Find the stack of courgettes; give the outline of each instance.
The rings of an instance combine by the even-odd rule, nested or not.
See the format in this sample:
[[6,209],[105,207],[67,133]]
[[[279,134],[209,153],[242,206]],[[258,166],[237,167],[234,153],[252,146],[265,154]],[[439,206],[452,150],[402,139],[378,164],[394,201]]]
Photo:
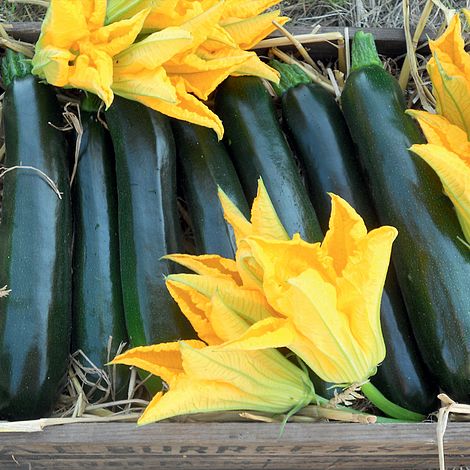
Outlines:
[[[214,108],[225,124],[225,142],[218,142],[213,131],[186,122],[174,121],[137,103],[118,97],[105,115],[109,131],[102,126],[94,108],[86,100],[82,108],[83,135],[76,176],[70,196],[70,155],[64,133],[49,124],[61,125],[61,108],[51,87],[36,82],[22,58],[8,52],[1,71],[7,88],[4,104],[7,166],[24,165],[40,170],[58,184],[60,199],[37,170],[19,169],[5,175],[0,232],[0,286],[8,285],[12,294],[0,302],[0,418],[14,419],[47,416],[52,410],[65,377],[71,338],[73,350],[80,349],[101,368],[125,341],[135,346],[195,337],[193,332],[165,288],[164,277],[177,268],[162,255],[183,252],[183,236],[177,210],[177,175],[191,223],[195,253],[214,253],[233,258],[236,250],[232,230],[225,220],[215,191],[219,185],[247,217],[261,175],[281,220],[290,236],[299,231],[303,239],[313,242],[322,240],[331,208],[327,192],[340,194],[364,217],[369,228],[389,223],[399,230],[382,304],[382,322],[388,357],[373,380],[383,394],[403,407],[423,413],[434,410],[438,386],[458,400],[469,401],[470,385],[470,252],[457,240],[461,233],[455,214],[443,193],[438,179],[426,164],[407,150],[412,144],[423,140],[414,122],[404,114],[405,106],[401,92],[393,78],[382,69],[369,38],[360,35],[355,43],[356,57],[341,100],[342,112],[335,100],[319,86],[307,83],[290,69],[279,68],[288,85],[281,90],[282,119],[290,146],[281,128],[272,99],[259,79],[251,77],[229,77],[217,90]],[[120,369],[113,389],[126,394],[127,371]],[[327,384],[316,383],[322,393],[327,393]],[[161,385],[155,381],[148,386],[153,392]]]

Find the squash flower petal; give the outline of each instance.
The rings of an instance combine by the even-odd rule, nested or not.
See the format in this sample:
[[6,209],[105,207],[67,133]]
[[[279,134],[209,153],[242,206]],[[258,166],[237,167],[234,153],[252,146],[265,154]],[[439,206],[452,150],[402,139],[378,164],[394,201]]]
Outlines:
[[134,42],[141,30],[145,19],[150,9],[145,10],[141,11],[131,18],[99,28],[90,35],[90,41],[95,44],[97,48],[106,52],[109,56],[113,57],[126,49]]
[[111,105],[114,95],[111,89],[113,78],[112,60],[107,54],[92,47],[84,47],[85,53],[77,56],[75,60],[75,65],[70,68],[68,84],[72,87],[88,91],[97,95],[101,98],[107,107]]
[[[211,0],[207,2],[193,1],[188,2],[184,0],[159,0],[152,5],[151,11],[144,24],[143,32],[152,32],[163,29],[169,26],[179,26],[196,18],[213,7],[217,3],[221,0]],[[201,24],[201,29],[208,25]]]
[[453,124],[458,126],[470,136],[470,55],[465,51],[463,39],[461,33],[461,26],[459,16],[455,14],[445,32],[437,41],[430,41],[430,46],[433,56],[428,63],[428,70],[433,86],[433,92],[437,101],[437,111]]
[[101,28],[103,26],[106,14],[106,8],[107,0],[82,0],[83,11],[88,27],[90,31]]
[[279,10],[273,11],[256,16],[243,19],[241,18],[229,18],[220,22],[220,23],[231,36],[241,49],[245,50],[250,49],[271,33],[277,29],[272,22],[275,21],[282,25],[289,21],[289,17],[282,17]]
[[[107,0],[106,5],[106,13],[104,23],[107,25],[121,20],[130,18],[139,12],[153,6],[157,2],[154,0]],[[174,2],[177,0],[172,0],[170,1]]]
[[[171,383],[175,377],[183,373],[182,359],[179,350],[179,342],[171,342],[150,346],[142,346],[131,349],[115,357],[110,364],[121,364],[138,367],[144,370],[160,377],[167,383]],[[187,340],[186,343],[191,347],[200,349],[207,346],[204,342],[197,340]]]
[[224,216],[227,221],[232,227],[234,231],[237,247],[236,258],[237,268],[241,277],[243,285],[246,287],[262,291],[263,271],[259,264],[252,255],[250,245],[246,243],[246,238],[251,235],[258,235],[270,239],[289,240],[289,237],[278,216],[270,199],[263,181],[260,179],[258,183],[258,188],[257,195],[253,202],[250,222],[244,216],[233,204],[225,194],[219,188],[219,198],[224,211]]
[[245,242],[250,248],[251,257],[259,264],[262,275],[261,279],[262,289],[274,309],[282,313],[276,300],[290,287],[284,280],[298,276],[304,271],[313,267],[320,273],[326,281],[333,282],[336,276],[332,265],[332,260],[322,250],[319,243],[312,244],[302,240],[297,233],[292,240],[276,240],[253,236],[247,238]]
[[463,9],[463,12],[466,18],[468,23],[470,24],[470,9]]
[[[445,147],[433,144],[424,144],[422,145],[412,145],[411,150],[425,160],[434,170],[441,180],[446,194],[450,199],[454,206],[466,240],[470,243],[470,151],[463,155],[457,154]],[[467,141],[467,149],[470,149],[470,143]]]
[[226,0],[224,10],[223,18],[249,18],[258,15],[267,9],[279,3],[280,0]]
[[222,123],[216,114],[211,111],[205,104],[192,95],[188,93],[185,88],[184,82],[180,77],[169,77],[175,89],[177,98],[177,103],[172,103],[156,98],[149,96],[135,95],[133,99],[168,116],[183,120],[206,127],[212,128],[216,133],[220,141],[223,136],[223,127]]
[[177,54],[192,47],[192,38],[191,33],[180,28],[171,27],[150,35],[144,39],[130,46],[122,52],[114,57],[114,65],[115,73],[123,73],[130,74],[138,72],[144,69],[149,70],[156,69],[164,64]]
[[261,178],[258,183],[258,188],[257,195],[253,202],[251,213],[251,221],[248,221],[223,192],[219,187],[219,198],[224,211],[224,216],[227,221],[232,227],[234,231],[237,247],[236,258],[237,268],[241,277],[243,285],[246,287],[262,291],[263,270],[251,253],[251,247],[247,244],[245,239],[250,235],[259,235],[271,239],[289,240],[289,236],[279,219]]
[[89,33],[88,27],[81,0],[51,0],[50,4],[41,28],[41,33],[36,45],[36,51],[48,46],[63,49],[71,49],[77,41],[87,37]]
[[233,72],[230,74],[233,76],[256,76],[265,79],[274,83],[279,84],[280,76],[279,72],[260,60],[256,54],[245,62]]
[[32,73],[36,75],[40,78],[55,86],[62,87],[66,86],[69,82],[69,77],[70,69],[69,62],[73,60],[75,57],[71,52],[66,49],[61,49],[50,46],[46,46],[37,51],[34,57]]
[[167,278],[166,283],[167,289],[173,298],[178,304],[184,316],[188,319],[199,337],[208,344],[215,345],[220,344],[224,341],[218,335],[209,321],[208,312],[210,308],[210,299],[189,285],[183,282],[177,282]]
[[32,60],[33,72],[42,78],[57,86],[72,87],[89,91],[99,96],[109,108],[114,96],[111,86],[113,82],[113,76],[112,57],[132,44],[140,31],[149,10],[141,11],[131,18],[108,26],[104,26],[106,4],[105,0],[51,0],[46,17],[42,25],[40,37],[36,45],[36,53]]
[[166,70],[170,73],[183,79],[187,91],[193,93],[202,100],[207,100],[210,93],[236,69],[250,58],[250,54],[240,50],[229,49],[229,53],[224,49],[211,55],[200,51],[186,55],[178,60],[169,61],[165,66]]
[[351,206],[342,203],[342,200],[333,194],[329,194],[332,199],[332,206],[329,227],[321,247],[332,260],[337,275],[341,275],[348,262],[358,249],[358,243],[367,236],[367,229],[362,219]]
[[178,100],[177,94],[175,88],[163,67],[158,67],[152,70],[144,69],[138,72],[132,74],[123,72],[119,69],[114,68],[114,80],[112,85],[112,89],[114,93],[125,98],[137,101],[141,101],[145,97],[155,100],[157,99],[166,102],[176,104]]
[[[251,236],[246,239],[251,248],[253,256],[263,269],[263,290],[269,303],[285,319],[265,320],[254,325],[240,338],[227,343],[220,348],[250,349],[286,346],[301,358],[325,381],[336,383],[347,383],[362,382],[375,372],[377,366],[385,357],[385,348],[380,326],[380,301],[390,258],[392,243],[398,232],[392,227],[382,227],[367,233],[359,216],[346,202],[337,196],[332,195],[332,215],[330,219],[330,228],[322,245],[303,242],[298,236],[288,241],[272,240]],[[265,334],[268,340],[263,344]]]
[[230,199],[223,190],[219,186],[218,191],[218,196],[222,206],[225,220],[230,224],[234,232],[235,237],[237,244],[242,239],[251,234],[252,234],[252,225],[246,218],[243,214]]
[[177,254],[173,254],[171,255],[167,255],[163,258],[168,259],[185,267],[200,275],[218,276],[232,280],[240,285],[241,281],[237,270],[236,263],[234,260],[222,257],[218,255],[199,255]]
[[200,49],[207,51],[208,53],[217,51],[221,49],[228,47],[236,49],[238,47],[237,44],[227,31],[219,24],[216,24],[212,29],[209,35],[204,42],[200,45]]
[[[170,387],[167,393],[158,393],[151,402],[140,419],[139,425],[182,414],[229,410],[254,410],[275,413],[285,413],[303,407],[315,399],[315,392],[307,373],[295,365],[274,349],[259,351],[220,351],[211,346],[241,335],[252,323],[271,317],[271,312],[264,298],[258,293],[243,288],[232,282],[216,277],[180,274],[168,276],[167,282],[170,292],[198,332],[208,343],[207,347],[200,341],[171,343],[132,349],[115,358],[111,363],[134,365],[161,376]],[[201,335],[201,324],[210,334]]]
[[229,410],[247,410],[282,413],[304,406],[314,399],[314,391],[306,373],[297,368],[276,351],[266,354],[260,354],[256,352],[225,352],[213,351],[210,347],[202,349],[193,348],[184,342],[180,342],[180,351],[184,372],[173,379],[168,392],[157,394],[148,406],[138,422],[139,425],[157,421],[177,415]]
[[412,145],[411,150],[425,160],[434,170],[441,180],[446,194],[451,200],[454,206],[466,240],[470,242],[470,142],[465,131],[459,127],[450,123],[445,117],[417,111],[408,111],[408,113],[417,119],[429,143],[421,145]]
[[468,159],[470,155],[470,143],[465,132],[457,126],[452,124],[443,116],[416,110],[407,110],[407,114],[411,115],[419,122],[420,126],[424,133],[428,143],[444,147],[457,154],[470,165]]
[[201,45],[210,35],[214,26],[218,23],[223,12],[224,3],[223,0],[218,2],[206,10],[201,10],[200,14],[178,25],[181,28],[191,33],[193,37],[193,48],[195,49]]
[[245,329],[262,319],[276,315],[264,296],[258,291],[241,287],[224,279],[211,276],[188,274],[169,275],[166,279],[167,288],[197,332],[200,337],[209,344],[218,344],[228,339],[220,337],[216,340],[208,340],[207,331],[211,336],[214,329],[207,329],[205,325],[212,324],[217,311],[211,303],[215,296],[221,310],[229,309],[232,315],[245,321]]

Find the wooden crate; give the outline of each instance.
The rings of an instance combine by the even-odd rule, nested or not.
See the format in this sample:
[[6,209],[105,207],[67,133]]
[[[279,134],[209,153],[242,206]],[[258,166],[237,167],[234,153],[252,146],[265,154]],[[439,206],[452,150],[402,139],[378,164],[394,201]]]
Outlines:
[[[112,423],[108,424],[76,424],[52,427],[37,433],[2,434],[0,438],[0,468],[4,470],[57,469],[70,470],[92,468],[200,469],[209,470],[244,470],[267,469],[275,470],[334,469],[438,469],[438,457],[435,424],[377,424],[371,425],[331,423],[287,424],[281,437],[279,424],[253,423],[160,423],[139,427],[133,424]],[[470,423],[450,423],[445,436],[446,468],[465,468],[470,465]]]
[[[439,469],[436,424],[429,423],[411,424],[380,424],[368,425],[335,423],[287,424],[282,435],[278,424],[254,423],[170,423],[166,422],[141,427],[128,423],[99,424],[95,423],[73,424],[50,427],[36,433],[1,433],[0,438],[0,466],[1,470],[42,469],[131,468],[162,469],[185,468],[218,470],[270,469],[274,470],[335,469]],[[470,467],[470,423],[450,423],[445,436],[446,464],[448,468]],[[406,53],[405,39],[402,29],[368,29],[375,35],[379,53],[393,58]],[[7,31],[15,38],[31,42],[38,38],[40,23],[6,25]],[[336,56],[336,49],[326,42],[305,45],[314,58],[323,59]],[[307,29],[291,27],[290,31],[296,34],[308,33]],[[322,32],[340,31],[344,33],[344,28],[322,28]],[[349,37],[353,36],[356,28],[349,28]]]
[[[362,30],[372,33],[376,40],[376,44],[379,52],[385,56],[392,57],[400,56],[406,53],[405,35],[402,29],[392,28],[368,28]],[[29,23],[17,23],[4,25],[6,31],[15,38],[29,42],[34,42],[38,38],[40,29],[40,23],[34,22]],[[336,56],[336,50],[334,46],[327,43],[323,42],[319,43],[307,44],[306,47],[314,59],[323,59]],[[288,26],[289,31],[293,34],[305,34],[310,32],[309,28],[302,27]],[[325,33],[332,32],[345,32],[345,27],[325,27],[320,30]],[[429,31],[425,30],[418,44],[423,44],[426,40]],[[348,28],[348,34],[351,40],[358,28]],[[280,36],[280,33],[274,33],[272,37]]]

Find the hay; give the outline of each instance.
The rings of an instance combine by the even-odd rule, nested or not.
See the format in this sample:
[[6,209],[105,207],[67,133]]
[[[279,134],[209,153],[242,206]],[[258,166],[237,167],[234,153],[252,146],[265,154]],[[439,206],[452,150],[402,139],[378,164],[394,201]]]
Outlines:
[[0,288],[0,298],[5,297],[7,297],[11,291],[7,289],[7,286],[3,286],[5,287]]
[[[290,24],[302,26],[313,27],[317,25],[328,26],[374,27],[383,28],[400,28],[404,26],[401,1],[396,0],[285,0],[280,4],[284,15],[290,16],[292,20]],[[410,21],[413,26],[417,24],[427,0],[412,0],[410,10]],[[444,14],[436,8],[428,22],[428,26],[433,33],[437,32],[444,20]],[[442,0],[442,4],[448,8],[470,8],[470,0]]]
[[[58,419],[70,418],[77,419],[85,419],[98,418],[102,421],[113,420],[119,416],[121,420],[136,421],[149,402],[150,398],[144,387],[141,387],[143,381],[138,378],[136,369],[132,369],[129,379],[127,397],[126,399],[116,399],[116,366],[109,366],[105,368],[97,367],[81,349],[71,354],[67,375],[67,382],[61,394],[51,418]],[[108,343],[108,355],[111,360],[111,339]],[[124,349],[125,345],[121,344],[116,354],[120,354]],[[58,424],[62,424],[59,420]]]
[[[291,17],[290,25],[306,26],[311,28],[317,25],[330,26],[377,27],[403,27],[403,23],[400,0],[283,0],[280,5],[284,14]],[[0,22],[29,21],[41,21],[45,14],[45,7],[49,0],[3,0],[0,5]],[[411,5],[410,18],[412,25],[416,25],[427,0],[413,0]],[[434,33],[438,30],[444,19],[444,14],[436,10],[429,20],[428,25]],[[470,7],[470,0],[440,0],[444,7],[451,8],[457,8]]]

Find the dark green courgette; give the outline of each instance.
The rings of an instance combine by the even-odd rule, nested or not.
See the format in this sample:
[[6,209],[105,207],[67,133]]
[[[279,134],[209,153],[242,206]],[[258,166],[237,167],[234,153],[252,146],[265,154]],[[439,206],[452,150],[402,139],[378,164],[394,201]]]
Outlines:
[[[81,110],[81,119],[83,130],[77,171],[72,194],[74,214],[73,288],[73,320],[72,351],[80,350],[99,368],[103,369],[105,364],[115,357],[121,343],[128,343],[124,314],[120,275],[116,178],[115,174],[113,149],[109,134],[98,120],[95,113]],[[113,391],[127,394],[128,367],[117,367]]]
[[236,206],[249,218],[249,209],[243,191],[233,164],[222,142],[218,142],[216,135],[213,130],[178,120],[173,120],[172,125],[175,136],[180,171],[179,176],[192,225],[196,248],[198,254],[218,254],[227,258],[235,258],[236,246],[233,231],[231,227],[224,218],[223,211],[217,195],[217,189],[219,185]]
[[355,37],[353,49],[353,69],[347,80],[341,99],[343,109],[353,140],[358,148],[361,162],[366,172],[371,195],[381,224],[394,225],[399,231],[393,249],[392,258],[415,336],[423,358],[431,371],[435,374],[442,389],[456,400],[468,401],[470,397],[470,251],[457,239],[463,235],[450,201],[444,196],[439,178],[426,163],[408,150],[413,143],[423,143],[423,138],[417,126],[405,112],[406,107],[400,87],[394,78],[384,70],[377,55],[372,37],[359,32]]
[[194,333],[165,287],[165,276],[174,272],[176,268],[169,260],[161,259],[165,254],[181,253],[181,235],[176,203],[176,158],[174,140],[168,119],[163,115],[136,102],[117,97],[105,115],[115,150],[118,197],[118,209],[121,275],[126,322],[131,347],[192,338]]
[[[349,202],[365,220],[368,229],[379,227],[375,211],[366,189],[349,131],[340,109],[333,96],[319,85],[311,83],[298,83],[297,77],[291,77],[283,71],[290,71],[291,65],[277,63],[272,65],[281,72],[281,84],[285,87],[281,99],[283,120],[291,141],[304,168],[310,196],[322,228],[326,233],[330,216],[331,204],[328,192],[333,192]],[[437,387],[424,364],[417,347],[402,297],[398,287],[394,271],[390,268],[383,293],[381,308],[381,323],[387,352],[385,359],[371,380],[390,400],[403,407],[422,413],[432,412],[436,407]]]
[[321,229],[301,178],[292,153],[280,128],[272,99],[260,79],[253,77],[230,77],[219,87],[216,97],[216,111],[223,121],[225,132],[225,142],[233,161],[248,200],[250,204],[256,194],[258,177],[261,176],[281,221],[289,234],[300,233],[303,239],[310,241],[320,241],[322,237]]
[[23,59],[8,50],[2,66],[4,83],[7,87],[3,103],[4,109],[6,155],[5,166],[11,167],[19,165],[33,167],[47,175],[62,193],[61,200],[44,178],[33,169],[16,169],[5,175],[3,188],[2,217],[0,228],[0,284],[11,289],[9,297],[0,299],[0,417],[10,419],[28,419],[44,417],[51,413],[66,375],[70,346],[71,312],[71,251],[72,229],[67,148],[64,133],[53,127],[62,123],[61,108],[51,87],[41,84],[29,73]]

